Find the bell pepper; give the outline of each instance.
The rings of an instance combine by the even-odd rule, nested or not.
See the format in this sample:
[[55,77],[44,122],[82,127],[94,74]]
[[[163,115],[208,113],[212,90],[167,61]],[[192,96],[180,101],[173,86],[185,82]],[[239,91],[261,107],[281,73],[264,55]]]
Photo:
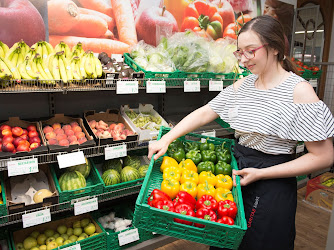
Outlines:
[[230,154],[230,150],[229,149],[225,147],[226,142],[225,140],[222,144],[215,147],[215,151],[218,152],[228,152],[226,153]]
[[197,199],[199,199],[204,195],[210,195],[214,197],[215,197],[216,191],[213,185],[210,184],[206,181],[205,183],[201,184],[200,183],[197,187]]
[[251,18],[248,14],[244,15],[242,13],[241,16],[239,16],[235,22],[228,24],[225,28],[223,32],[223,37],[227,37],[226,36],[234,39],[237,40],[237,37],[240,30],[244,25],[247,22],[251,20]]
[[152,202],[155,200],[171,200],[171,199],[167,194],[162,191],[158,189],[154,189],[151,193],[151,195],[149,196],[147,201],[148,205],[153,206]]
[[181,180],[180,181],[182,185],[184,182],[189,181],[195,183],[197,185],[199,181],[198,173],[196,172],[194,172],[190,170],[184,170],[181,176]]
[[178,193],[179,191],[180,186],[179,181],[178,181],[174,179],[166,179],[162,181],[161,186],[161,190],[167,194],[171,199],[174,199]]
[[185,191],[183,191],[181,190],[177,195],[175,199],[173,200],[174,206],[175,207],[180,204],[187,204],[191,206],[193,210],[194,209],[195,209],[196,204],[196,200],[195,199],[192,195]]
[[207,140],[203,143],[201,143],[199,147],[200,147],[200,151],[208,150],[215,151],[215,145],[212,143],[208,143]]
[[210,195],[204,195],[197,201],[196,206],[196,208],[197,210],[202,208],[206,208],[213,211],[216,211],[218,207],[218,202]]
[[227,163],[231,163],[231,154],[226,151],[224,152],[216,152],[217,157],[217,161],[222,161]]
[[168,10],[174,17],[177,22],[179,30],[180,30],[182,23],[184,15],[184,11],[187,6],[193,1],[191,0],[164,0],[164,5],[166,6],[166,10]]
[[224,216],[216,221],[219,223],[230,225],[234,225],[234,220],[231,218],[227,216]]
[[[174,212],[179,213],[181,214],[190,216],[195,217],[195,213],[192,207],[187,204],[180,204],[176,206]],[[192,225],[192,222],[180,219],[175,218],[174,221],[178,223],[189,225]]]
[[170,144],[168,147],[168,149],[172,149],[181,148],[179,147],[183,148],[183,144],[182,141],[181,141],[178,139],[175,140],[171,143]]
[[179,168],[181,169],[181,173],[185,170],[190,170],[196,172],[197,172],[197,168],[194,162],[190,159],[183,159],[179,164]]
[[181,175],[181,169],[177,167],[166,167],[163,172],[163,179],[174,179],[178,181],[180,181]]
[[175,159],[178,163],[182,161],[185,157],[185,152],[183,148],[181,147],[176,147],[178,148],[174,148],[168,149],[168,151],[167,152],[169,156]]
[[232,176],[232,169],[231,165],[227,163],[222,161],[218,161],[215,166],[214,174],[215,173],[217,175],[222,174]]
[[173,158],[168,156],[164,156],[162,162],[161,166],[160,167],[160,171],[163,172],[166,167],[178,167],[178,162]]
[[225,188],[221,187],[217,188],[216,191],[215,196],[214,196],[217,202],[221,201],[228,200],[234,201],[234,199],[231,191]]
[[186,141],[183,143],[184,147],[186,153],[190,151],[191,150],[199,150],[199,145],[198,143],[194,141],[190,142],[188,141]]
[[202,161],[204,162],[200,162],[197,167],[198,173],[202,173],[200,172],[205,171],[209,172],[209,171],[213,173],[215,172],[215,166],[213,162],[209,161]]
[[216,155],[215,151],[209,150],[203,150],[202,152],[201,150],[202,160],[203,161],[210,161],[214,163],[215,163],[217,158]]
[[225,200],[223,201],[219,201],[218,204],[218,208],[217,212],[219,217],[228,216],[232,218],[233,219],[235,219],[236,215],[238,210],[235,202],[229,200]]
[[199,150],[191,150],[186,154],[186,158],[189,159],[190,159],[195,163],[193,164],[197,165],[201,162],[202,158],[202,156]]
[[231,177],[232,176],[221,174],[220,174],[216,176],[217,181],[215,187],[217,188],[221,188],[219,187],[225,188],[229,190],[231,190],[233,185],[233,181]]
[[207,180],[208,184],[210,184],[214,186],[215,186],[217,182],[217,178],[216,177],[212,172],[208,171],[202,171],[199,175],[199,184],[205,183]]
[[196,183],[187,181],[187,182],[182,183],[180,186],[180,191],[184,191],[188,193],[194,198],[196,197],[197,193],[197,185]]
[[[216,222],[217,218],[217,216],[215,212],[209,209],[205,208],[200,208],[202,209],[197,210],[196,215],[196,217],[202,219],[210,221]],[[193,224],[197,227],[204,228],[205,226],[205,225],[197,223]]]
[[174,212],[174,206],[172,201],[166,200],[158,200],[160,201],[156,202],[156,206],[155,207],[159,209],[162,209],[168,211]]

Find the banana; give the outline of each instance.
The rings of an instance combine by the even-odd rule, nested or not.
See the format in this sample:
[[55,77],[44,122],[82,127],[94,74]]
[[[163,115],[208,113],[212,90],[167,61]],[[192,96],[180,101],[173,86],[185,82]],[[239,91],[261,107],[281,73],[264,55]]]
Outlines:
[[83,54],[85,55],[81,58],[79,66],[80,73],[81,79],[83,79],[87,78],[87,75],[85,69],[85,62],[87,58],[86,54]]
[[55,80],[59,80],[61,79],[60,74],[58,60],[57,56],[58,58],[57,54],[56,56],[53,56],[52,61],[52,68],[50,68],[52,72],[53,77]]
[[25,69],[27,74],[29,75],[30,79],[38,79],[39,77],[39,76],[33,69],[32,65],[32,61],[28,58],[26,58],[24,63],[25,65]]
[[62,60],[64,64],[66,71],[68,81],[69,80],[73,80],[73,76],[70,63],[68,59],[66,58],[65,57],[64,53],[61,57]]
[[71,58],[71,51],[68,45],[66,43],[65,46],[65,57],[69,59]]
[[81,57],[78,50],[73,50],[71,56],[71,60],[75,57]]
[[53,58],[55,57],[55,53],[50,53],[52,54],[49,54],[48,58],[47,56],[46,64],[51,71],[52,71],[53,65]]
[[97,57],[93,55],[93,56],[95,63],[95,70],[98,78],[102,76],[102,65],[100,61]]
[[80,75],[80,71],[79,67],[80,59],[79,57],[74,57],[71,61],[71,70],[72,68],[73,77],[75,80],[79,80],[81,79]]
[[[41,64],[43,68],[43,69],[46,74],[48,80],[53,80],[53,77],[50,71],[50,70],[47,65],[45,61],[46,60],[41,60]],[[49,82],[52,83],[56,83],[53,81]]]
[[54,49],[51,44],[45,41],[44,42],[45,47],[46,46],[48,53],[49,54],[54,53]]
[[28,52],[26,53],[25,58],[27,58],[28,56],[29,60],[32,60],[36,54],[36,49],[34,48],[30,48]]
[[22,79],[31,80],[32,78],[33,77],[29,76],[26,70],[26,65],[29,61],[27,60],[25,61],[24,61],[18,65],[18,69]]
[[1,41],[0,40],[0,45],[4,52],[4,55],[5,57],[9,49],[7,45]]
[[36,54],[38,54],[42,56],[43,51],[41,46],[40,45],[39,41],[38,44],[37,42],[35,47],[36,51]]
[[0,58],[0,70],[2,73],[3,74],[8,77],[12,78],[12,73],[5,62],[4,63],[4,58]]
[[93,74],[92,75],[92,76],[95,80],[97,77],[96,67],[96,63],[94,57],[95,57],[93,53],[91,53],[90,56],[90,60]]
[[19,54],[15,52],[13,56],[11,61],[13,66],[15,67],[17,64]]
[[[35,60],[31,60],[30,63],[31,70],[36,76],[37,74],[37,78],[40,79],[41,79],[41,76],[37,68],[36,62]],[[30,74],[30,72],[27,73]]]
[[18,60],[16,65],[17,65],[18,68],[18,65],[22,63],[24,60],[23,52],[22,54],[21,52],[18,56]]
[[[65,52],[58,52],[57,54],[59,69],[61,78],[65,84],[66,82],[67,84],[68,77],[67,79],[67,74],[64,62],[62,59],[62,54]],[[61,54],[58,54],[59,53]]]
[[48,51],[46,46],[44,42],[43,42],[41,46],[42,48],[42,59],[45,60],[47,59],[48,55]]
[[5,58],[1,60],[3,60],[3,61],[6,65],[10,71],[12,76],[13,76],[14,79],[20,80],[21,78],[21,76],[17,69],[12,63],[12,62],[8,60]]
[[79,42],[72,48],[72,52],[74,52],[76,49],[78,51],[79,55],[81,55],[85,53],[85,52],[82,47],[82,43],[80,42]]
[[35,56],[34,61],[36,65],[37,71],[38,69],[37,74],[40,74],[40,78],[44,80],[48,80],[48,77],[45,72],[43,68],[41,63],[42,59],[40,55],[39,54],[35,54],[37,55]]
[[87,54],[87,57],[85,61],[84,67],[87,75],[90,76],[93,74],[93,70],[91,60],[90,54]]

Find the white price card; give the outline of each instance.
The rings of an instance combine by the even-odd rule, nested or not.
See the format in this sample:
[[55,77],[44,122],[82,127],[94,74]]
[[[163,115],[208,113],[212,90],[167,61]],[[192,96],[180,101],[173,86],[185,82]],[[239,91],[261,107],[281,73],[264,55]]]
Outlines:
[[119,158],[127,156],[127,148],[126,144],[123,144],[123,145],[108,147],[105,148],[105,160],[113,159],[115,158]]
[[98,210],[98,203],[97,198],[92,198],[90,199],[74,203],[74,212],[75,216],[89,212],[93,211]]
[[200,92],[200,81],[184,81],[184,92]]
[[305,152],[304,151],[305,147],[305,144],[303,143],[299,145],[297,145],[296,150],[297,155],[299,153]]
[[[201,135],[205,136],[216,137],[216,132],[214,129],[213,131],[205,132],[204,131]],[[201,138],[201,142],[204,143],[205,143],[206,139],[207,138]]]
[[210,80],[209,83],[209,91],[222,91],[224,87],[223,82],[222,80]]
[[80,152],[75,152],[61,155],[57,155],[58,164],[60,169],[69,167],[86,163],[85,157],[82,151],[78,151]]
[[20,160],[14,161],[10,161],[7,163],[8,175],[9,177],[12,176],[22,175],[27,174],[39,172],[38,166],[38,162],[37,158],[33,158],[33,159]]
[[24,228],[25,228],[41,224],[46,223],[51,221],[51,218],[50,209],[44,209],[42,210],[25,214],[22,215],[23,227]]
[[118,234],[119,246],[122,246],[131,243],[140,239],[139,236],[138,230],[137,228],[133,228],[135,229],[128,230],[124,232]]
[[148,80],[147,82],[146,89],[146,93],[166,93],[166,82],[164,80],[158,81],[154,81]]
[[137,94],[138,92],[138,81],[127,80],[125,81],[117,81],[116,92],[116,94]]
[[62,248],[62,250],[81,250],[81,247],[79,243],[65,248]]

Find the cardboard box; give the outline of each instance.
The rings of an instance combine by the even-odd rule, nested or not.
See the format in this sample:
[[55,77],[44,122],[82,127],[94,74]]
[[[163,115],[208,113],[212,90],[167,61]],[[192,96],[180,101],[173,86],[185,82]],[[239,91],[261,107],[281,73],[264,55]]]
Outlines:
[[[26,206],[24,202],[17,203],[12,201],[11,191],[10,178],[16,178],[19,176],[9,177],[8,176],[7,171],[4,175],[4,179],[6,192],[6,198],[8,209],[8,213],[11,214],[22,212],[24,211],[38,208],[48,206],[59,203],[59,195],[55,186],[55,184],[52,178],[50,168],[49,170],[49,165],[39,165],[39,171],[40,171],[44,172],[47,177],[49,186],[49,190],[52,192],[52,196],[47,198],[43,198],[43,202],[27,205]],[[35,174],[30,174],[33,175]]]
[[67,152],[71,152],[78,149],[83,148],[91,147],[95,146],[95,142],[93,138],[87,131],[84,126],[83,121],[81,118],[74,118],[67,116],[63,114],[55,114],[55,116],[47,120],[43,121],[41,121],[41,129],[48,125],[51,126],[55,123],[59,123],[62,125],[66,124],[70,124],[72,122],[77,122],[85,134],[87,141],[81,144],[76,144],[67,146],[53,145],[49,145],[45,137],[45,135],[43,131],[42,133],[43,137],[47,144],[50,152],[61,152],[65,151]]
[[[118,110],[114,110],[108,109],[104,112],[97,113],[95,110],[89,111],[85,111],[84,114],[84,122],[90,134],[92,134],[97,144],[98,145],[102,145],[113,144],[123,142],[137,141],[138,137],[138,135],[136,132],[120,114]],[[96,136],[93,132],[91,127],[90,126],[88,122],[92,120],[98,121],[103,120],[106,124],[107,122],[108,126],[114,123],[123,123],[126,129],[130,130],[134,133],[133,135],[129,135],[123,140],[114,140],[114,138],[100,138]]]
[[305,197],[306,201],[307,201],[313,204],[331,211],[332,210],[334,194],[334,173],[331,173],[327,172],[308,181],[307,186],[307,188]]
[[25,129],[29,126],[32,125],[36,126],[39,136],[41,140],[41,146],[28,152],[27,151],[17,152],[14,154],[10,152],[0,152],[0,159],[14,157],[21,157],[31,155],[35,155],[44,154],[48,153],[47,143],[46,145],[45,137],[43,137],[43,133],[39,122],[30,122],[18,119],[20,118],[18,117],[10,117],[8,121],[1,123],[0,126],[3,125],[8,125],[12,127],[13,127],[17,126],[22,128]]

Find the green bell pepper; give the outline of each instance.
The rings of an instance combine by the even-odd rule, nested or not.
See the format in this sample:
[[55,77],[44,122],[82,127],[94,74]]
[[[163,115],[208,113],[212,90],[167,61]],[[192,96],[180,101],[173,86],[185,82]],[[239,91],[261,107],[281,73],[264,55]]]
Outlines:
[[173,148],[168,150],[167,152],[168,156],[169,156],[175,159],[178,163],[182,161],[184,158],[185,160],[185,152],[183,148],[179,147],[177,148]]
[[203,161],[210,161],[214,163],[215,163],[217,159],[215,151],[207,150],[203,150],[202,152],[201,150],[202,160]]
[[197,167],[197,172],[200,173],[203,171],[205,171],[209,172],[214,173],[215,167],[214,163],[210,161],[202,161],[204,162],[200,162]]
[[231,163],[231,154],[226,151],[224,152],[216,152],[217,158],[218,161],[222,161],[227,163]]
[[184,149],[182,141],[181,141],[177,139],[175,140],[171,143],[170,144],[168,147],[168,149],[169,149],[183,148]]
[[215,169],[214,173],[215,175],[222,174],[232,176],[232,169],[231,165],[227,163],[222,161],[218,161],[216,165],[215,164]]
[[201,151],[205,150],[209,150],[214,151],[215,149],[215,145],[212,143],[208,143],[206,139],[206,142],[200,144],[200,146],[199,146]]
[[215,151],[218,152],[226,152],[230,154],[231,153],[229,149],[225,147],[225,143],[224,141],[221,145],[217,146],[216,145]]
[[199,150],[190,150],[186,155],[186,159],[190,159],[194,162],[196,166],[201,162],[202,158],[202,156]]
[[197,142],[193,141],[193,142],[186,141],[183,143],[184,147],[186,153],[190,151],[191,150],[198,150],[199,148],[199,144]]

